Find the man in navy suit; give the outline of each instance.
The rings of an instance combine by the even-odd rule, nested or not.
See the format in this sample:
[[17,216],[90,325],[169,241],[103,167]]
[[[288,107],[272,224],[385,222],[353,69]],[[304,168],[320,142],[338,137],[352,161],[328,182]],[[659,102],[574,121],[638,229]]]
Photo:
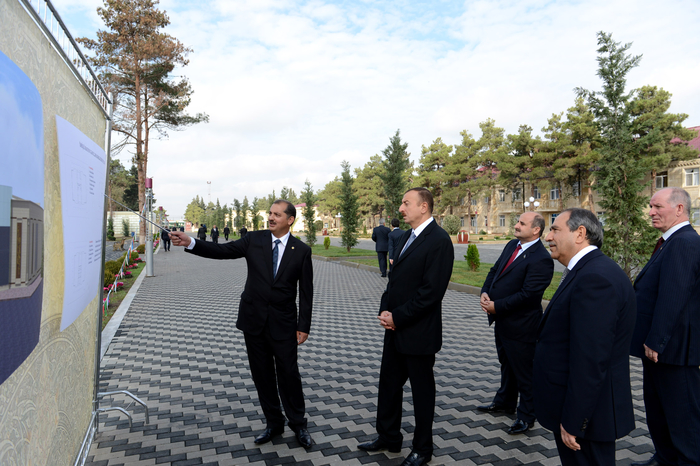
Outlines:
[[[269,230],[252,231],[239,240],[222,244],[196,240],[183,233],[173,232],[172,237],[173,244],[185,246],[187,251],[198,256],[215,259],[235,259],[245,257],[248,271],[248,276],[241,298],[236,326],[243,331],[253,380],[267,424],[266,429],[253,440],[256,445],[266,443],[283,433],[285,419],[280,406],[280,395],[289,426],[294,431],[299,444],[305,448],[313,446],[307,425],[301,379],[297,362],[297,348],[307,340],[311,323],[313,291],[313,275],[311,255],[311,248],[290,234],[290,228],[296,216],[296,209],[290,201],[277,200],[269,208]],[[297,284],[299,289],[299,308],[297,313]]]
[[432,218],[433,197],[426,188],[413,188],[405,193],[399,210],[413,230],[406,231],[399,242],[391,275],[380,304],[379,323],[385,330],[383,350],[380,374],[376,425],[378,437],[369,442],[358,445],[360,449],[372,452],[387,449],[391,452],[401,452],[403,438],[401,428],[403,386],[410,379],[416,424],[414,433],[412,451],[400,466],[420,466],[429,462],[433,453],[432,430],[436,390],[433,369],[436,353],[441,349],[442,335],[441,304],[451,276],[454,260],[454,250],[450,237]]
[[[542,314],[542,296],[552,280],[554,265],[552,258],[540,240],[545,225],[544,218],[537,212],[525,212],[520,217],[514,228],[516,238],[506,245],[501,255],[489,272],[481,291],[481,307],[488,314],[489,326],[495,322],[495,339],[498,358],[501,365],[501,384],[491,404],[479,407],[480,411],[490,413],[503,412],[514,413],[517,404],[517,418],[508,431],[509,434],[522,434],[534,425],[535,417],[532,395],[532,367],[538,328]],[[520,403],[516,404],[520,393]]]
[[564,210],[555,220],[546,239],[549,244],[551,255],[566,267],[560,284],[541,320],[535,354],[533,382],[535,411],[539,424],[553,432],[562,465],[611,466],[615,464],[615,440],[624,436],[634,429],[634,423],[629,364],[629,349],[634,329],[636,312],[635,294],[629,279],[619,266],[599,250],[603,239],[603,231],[595,215],[586,209]]
[[398,218],[394,218],[391,220],[392,230],[389,234],[388,240],[388,244],[389,270],[392,268],[394,260],[394,255],[400,239],[405,232],[399,228],[400,222]]
[[387,262],[388,242],[390,230],[389,228],[385,226],[385,220],[381,217],[379,221],[380,225],[374,228],[371,237],[376,244],[375,248],[378,256],[378,262],[382,278],[387,276]]
[[700,353],[700,238],[689,222],[690,195],[682,188],[666,188],[657,192],[650,200],[651,224],[663,234],[650,260],[638,275],[634,284],[637,301],[637,320],[631,347],[631,355],[642,359],[644,399],[648,428],[657,453],[650,459],[637,465],[700,465]]

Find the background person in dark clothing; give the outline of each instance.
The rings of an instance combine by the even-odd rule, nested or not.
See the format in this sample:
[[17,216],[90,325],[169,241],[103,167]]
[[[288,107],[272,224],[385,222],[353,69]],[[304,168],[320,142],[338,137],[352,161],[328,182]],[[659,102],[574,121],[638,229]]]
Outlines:
[[161,231],[161,238],[163,242],[163,248],[165,251],[169,251],[171,243],[170,238],[168,231],[164,229],[164,230]]
[[230,228],[227,226],[225,226],[224,230],[224,234],[225,240],[229,241],[228,240],[230,232]]
[[197,238],[200,239],[202,241],[206,241],[206,236],[207,230],[205,225],[203,225],[198,229]]
[[239,231],[241,238],[244,238],[247,233],[247,228],[244,226],[240,228]]
[[376,244],[376,250],[378,257],[379,266],[382,278],[387,276],[387,263],[388,241],[390,230],[389,228],[385,226],[385,220],[381,217],[379,221],[380,226],[373,228],[372,239]]
[[394,258],[395,251],[399,241],[404,232],[404,231],[399,228],[400,222],[398,218],[391,219],[392,230],[389,234],[388,241],[388,254],[390,267],[389,268],[391,271],[391,266],[393,266]]
[[219,233],[218,229],[216,225],[214,225],[210,233],[211,237],[213,243],[218,243]]

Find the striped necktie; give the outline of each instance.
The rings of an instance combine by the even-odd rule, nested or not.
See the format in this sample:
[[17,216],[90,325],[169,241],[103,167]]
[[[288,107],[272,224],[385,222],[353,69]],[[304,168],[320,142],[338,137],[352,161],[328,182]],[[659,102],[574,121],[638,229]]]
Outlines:
[[276,276],[278,260],[279,250],[279,245],[281,242],[280,238],[274,241],[275,245],[272,252],[273,268],[273,278]]

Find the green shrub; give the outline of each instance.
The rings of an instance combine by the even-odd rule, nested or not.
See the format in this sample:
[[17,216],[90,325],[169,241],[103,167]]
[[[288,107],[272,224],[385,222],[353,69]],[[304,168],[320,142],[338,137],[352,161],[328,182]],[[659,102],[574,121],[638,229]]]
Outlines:
[[367,235],[368,233],[366,224],[363,224],[363,235]]
[[483,239],[485,238],[480,236],[479,239],[481,241],[485,240]]
[[442,224],[443,229],[449,234],[454,235],[458,234],[461,227],[461,222],[460,218],[455,215],[448,215],[444,217]]
[[106,233],[106,237],[108,241],[115,241],[114,224],[113,219],[111,215],[108,219],[107,229]]
[[139,256],[139,253],[136,251],[132,251],[130,257],[130,261],[132,262],[136,260]]
[[140,254],[146,253],[145,252],[145,244],[139,244],[141,245],[137,246],[136,251],[137,252]]
[[122,234],[124,237],[128,237],[130,234],[129,228],[129,224],[126,219],[123,219],[122,222]]
[[488,233],[484,230],[482,230],[478,232],[480,233],[478,234],[482,235],[486,235]]
[[320,232],[323,228],[323,222],[320,220],[316,220],[314,223],[315,228],[316,232]]
[[103,286],[105,287],[111,284],[115,281],[115,277],[113,276],[117,273],[113,274],[111,274],[107,271],[105,269],[104,275],[104,279]]
[[113,280],[115,275],[119,272],[121,268],[122,262],[114,261],[109,261],[105,263],[105,268],[104,266],[105,273],[109,273],[111,276]]
[[324,244],[324,249],[328,250],[331,244],[331,240],[330,237],[326,236],[324,239],[323,246]]
[[469,244],[466,255],[464,257],[468,264],[469,268],[473,271],[477,271],[480,266],[480,261],[478,247],[474,244]]
[[297,235],[295,235],[296,238],[301,241],[301,236]]

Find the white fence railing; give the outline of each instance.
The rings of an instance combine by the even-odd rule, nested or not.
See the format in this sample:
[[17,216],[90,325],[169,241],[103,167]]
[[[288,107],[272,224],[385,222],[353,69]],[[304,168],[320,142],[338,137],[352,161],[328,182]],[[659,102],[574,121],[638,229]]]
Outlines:
[[19,0],[24,6],[27,11],[31,13],[34,19],[40,26],[53,45],[72,70],[76,77],[103,111],[107,119],[111,116],[109,110],[111,103],[108,93],[101,84],[88,62],[57,12],[49,0]]

